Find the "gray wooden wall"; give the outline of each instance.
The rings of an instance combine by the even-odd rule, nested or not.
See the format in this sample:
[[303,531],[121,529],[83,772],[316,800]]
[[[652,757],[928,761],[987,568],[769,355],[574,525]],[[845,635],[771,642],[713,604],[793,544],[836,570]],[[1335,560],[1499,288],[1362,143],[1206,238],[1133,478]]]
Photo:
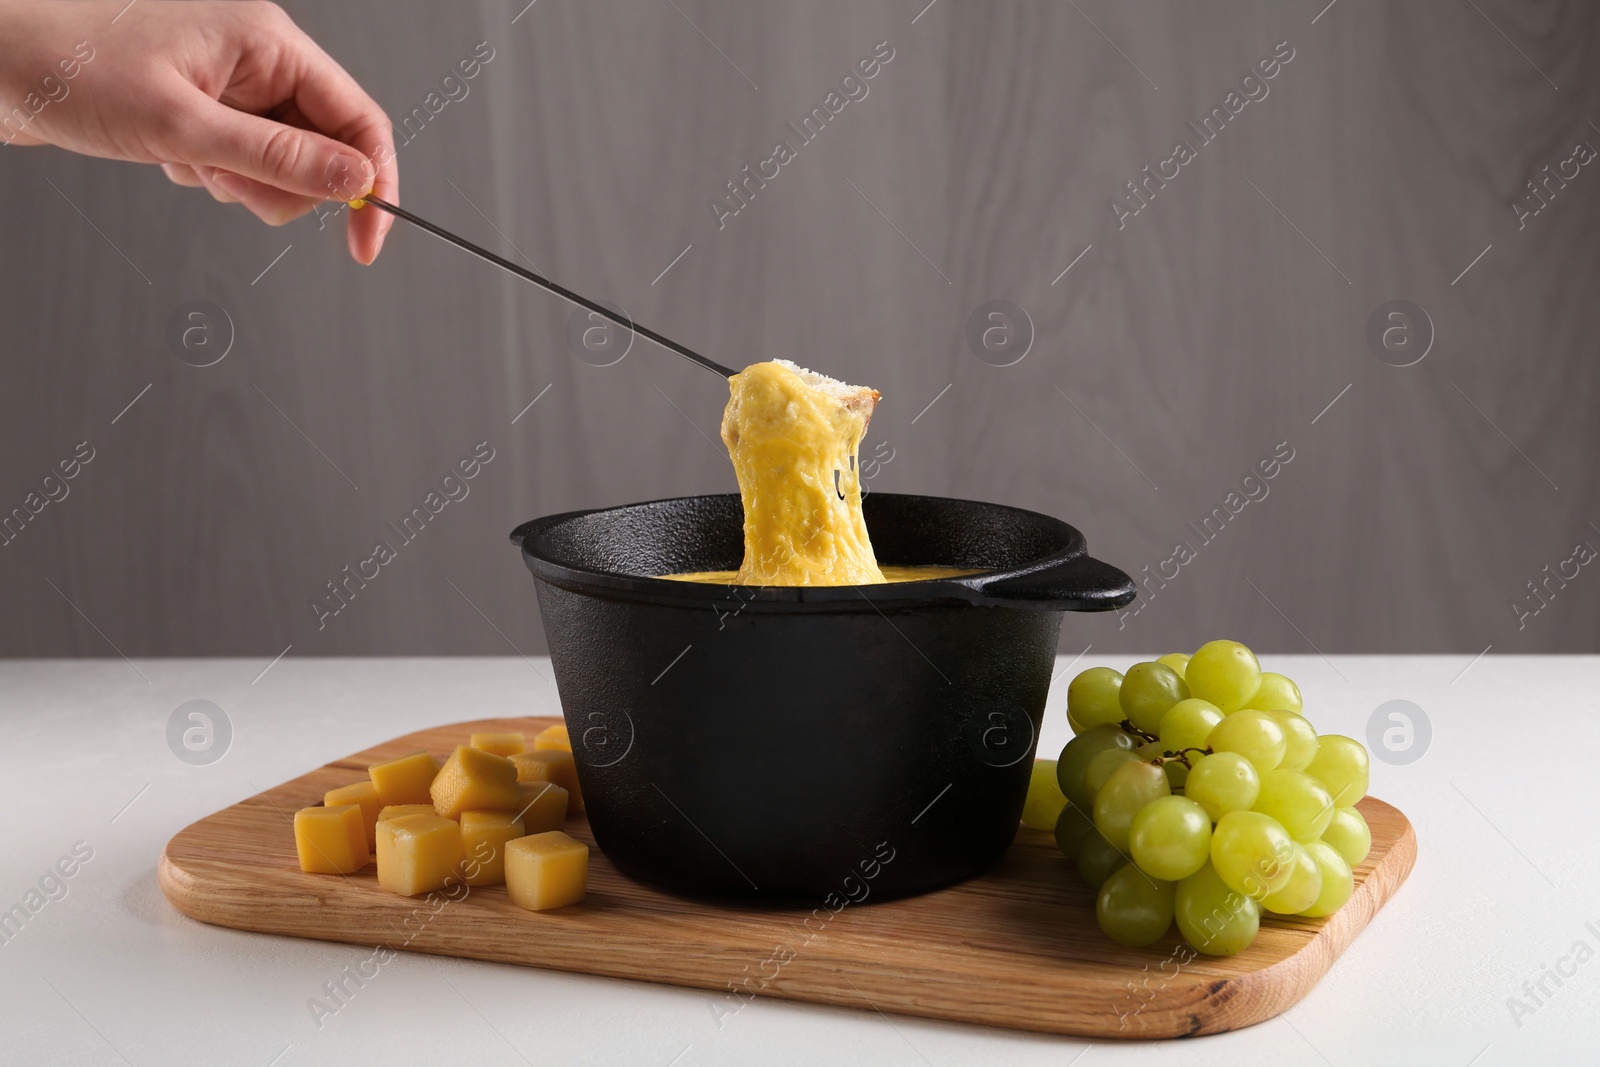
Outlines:
[[[1104,559],[1172,576],[1136,615],[1069,617],[1063,650],[1179,650],[1223,634],[1278,652],[1594,652],[1600,642],[1600,567],[1570,561],[1581,541],[1600,548],[1596,346],[1600,165],[1567,163],[1579,141],[1600,148],[1600,9],[1586,2],[1073,2],[621,0],[293,3],[289,9],[397,119],[418,107],[481,41],[494,50],[480,74],[399,150],[405,204],[731,364],[784,356],[884,391],[868,447],[872,489],[972,496],[1046,511],[1079,525]],[[542,652],[533,588],[505,533],[537,514],[734,487],[715,429],[726,392],[707,375],[641,341],[612,367],[581,362],[567,345],[569,307],[417,233],[396,229],[376,267],[350,263],[340,231],[309,219],[275,230],[140,166],[0,148],[0,511],[62,491],[0,549],[0,653],[17,656],[424,654]],[[352,602],[320,627],[312,602],[360,560],[481,441],[495,458]],[[166,337],[173,309],[199,298],[224,307],[235,336],[221,363],[197,368],[175,358]],[[1424,308],[1434,339],[1421,362],[1396,368],[1368,347],[1368,317],[1392,299]],[[978,358],[965,338],[973,311],[991,299],[1019,305],[1035,333],[1025,359]],[[883,41],[894,55],[810,144],[788,131]],[[721,229],[708,203],[782,139],[796,156]],[[1282,41],[1293,54],[1208,144],[1192,131]],[[1208,543],[1195,529],[1273,451],[1292,454]],[[1133,216],[1112,207],[1147,165],[1178,172]],[[1575,576],[1517,612],[1512,600],[1561,567]],[[94,452],[68,482],[42,481],[83,442]],[[1574,176],[1532,201],[1526,185],[1547,166]],[[1195,158],[1165,165],[1181,138]]]

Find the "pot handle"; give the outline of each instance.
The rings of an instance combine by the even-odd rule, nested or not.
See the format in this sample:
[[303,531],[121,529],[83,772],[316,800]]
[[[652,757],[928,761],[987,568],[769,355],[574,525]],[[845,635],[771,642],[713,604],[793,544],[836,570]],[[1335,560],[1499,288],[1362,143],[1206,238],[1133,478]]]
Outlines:
[[1104,611],[1119,608],[1131,602],[1138,593],[1134,581],[1120,569],[1086,555],[1080,554],[1033,571],[1009,577],[984,585],[981,591],[986,598],[1003,602],[1010,606],[1030,606],[1047,610]]

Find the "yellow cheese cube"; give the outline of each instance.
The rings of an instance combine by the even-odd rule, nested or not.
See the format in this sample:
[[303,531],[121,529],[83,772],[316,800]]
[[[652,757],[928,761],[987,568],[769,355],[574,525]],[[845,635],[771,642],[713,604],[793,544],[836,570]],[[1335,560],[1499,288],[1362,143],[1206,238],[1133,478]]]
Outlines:
[[432,755],[424,751],[369,767],[369,776],[384,806],[431,803],[430,786],[438,770],[438,763]]
[[361,808],[356,803],[336,806],[310,807],[299,810],[294,817],[294,835],[301,871],[312,873],[352,874],[365,866],[371,857],[368,847]]
[[383,821],[378,827],[377,856],[377,879],[384,888],[404,896],[412,896],[442,888],[450,878],[461,879],[464,856],[461,829],[457,822],[435,815],[417,814]]
[[551,782],[520,783],[521,803],[515,812],[524,824],[526,833],[532,834],[561,829],[564,824],[568,809],[569,796],[565,790]]
[[484,732],[471,734],[469,738],[469,746],[500,756],[509,756],[526,751],[526,736],[521,732]]
[[325,806],[330,807],[353,804],[359,805],[364,825],[366,842],[370,850],[376,843],[375,828],[379,813],[383,805],[370,781],[365,781],[334,789],[325,793],[323,800]]
[[431,798],[438,815],[453,819],[468,810],[517,810],[521,794],[517,787],[517,768],[510,760],[469,746],[458,746],[435,777],[431,786]]
[[571,746],[568,729],[565,724],[556,724],[545,729],[535,736],[533,750],[558,750],[571,751]]
[[586,892],[589,847],[560,831],[551,831],[516,839],[506,846],[505,879],[510,900],[523,908],[536,911],[562,907],[582,900]]
[[437,813],[431,803],[390,805],[381,808],[377,821],[381,822],[394,818],[420,814],[433,815]]
[[551,781],[565,789],[570,795],[569,806],[571,811],[580,812],[584,809],[573,756],[569,751],[549,749],[519,754],[510,758],[517,768],[519,782]]
[[494,811],[484,812],[470,811],[461,813],[460,823],[465,857],[464,868],[466,884],[473,887],[504,884],[505,846],[511,841],[526,835],[524,824],[514,813]]

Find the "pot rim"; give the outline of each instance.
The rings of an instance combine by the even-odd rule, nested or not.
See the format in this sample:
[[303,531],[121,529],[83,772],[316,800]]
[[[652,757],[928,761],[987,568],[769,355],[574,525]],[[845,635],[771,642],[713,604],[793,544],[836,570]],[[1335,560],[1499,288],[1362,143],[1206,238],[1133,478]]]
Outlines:
[[880,605],[901,609],[974,606],[1035,610],[1106,611],[1124,606],[1136,598],[1136,586],[1127,573],[1087,555],[1086,539],[1076,528],[1051,516],[1008,505],[914,494],[873,493],[873,497],[901,501],[972,506],[1053,524],[1065,539],[1062,548],[1011,567],[962,576],[868,585],[826,586],[746,586],[676,581],[664,577],[626,574],[583,565],[539,551],[542,541],[563,524],[596,515],[716,499],[739,501],[739,493],[685,496],[600,508],[570,511],[533,519],[514,528],[509,538],[520,547],[525,564],[536,578],[570,591],[607,599],[715,609],[735,601],[741,610],[788,613],[877,611]]

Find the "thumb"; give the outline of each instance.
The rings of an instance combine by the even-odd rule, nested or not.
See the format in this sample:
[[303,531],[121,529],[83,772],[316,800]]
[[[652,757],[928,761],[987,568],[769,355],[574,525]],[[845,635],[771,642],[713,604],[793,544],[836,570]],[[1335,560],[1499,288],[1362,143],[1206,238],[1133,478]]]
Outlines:
[[174,147],[180,156],[175,162],[219,168],[297,195],[317,200],[334,199],[345,201],[357,199],[371,190],[375,174],[374,165],[358,150],[323,135],[242,112],[205,97],[184,118],[176,132]]

